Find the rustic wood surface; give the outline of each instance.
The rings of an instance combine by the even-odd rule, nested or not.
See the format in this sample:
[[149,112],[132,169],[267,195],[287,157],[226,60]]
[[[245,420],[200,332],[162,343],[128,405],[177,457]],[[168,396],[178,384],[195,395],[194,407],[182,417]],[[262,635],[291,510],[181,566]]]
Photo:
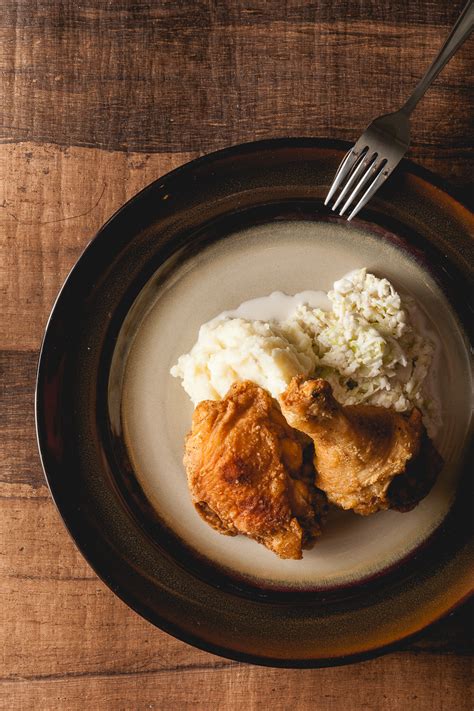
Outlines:
[[[133,613],[96,578],[69,538],[48,495],[36,450],[33,399],[37,354],[48,314],[62,281],[94,232],[126,199],[161,174],[206,151],[245,140],[282,135],[317,135],[354,139],[374,115],[397,107],[423,72],[455,19],[462,3],[443,0],[343,1],[263,0],[166,0],[154,2],[123,0],[3,0],[0,20],[1,134],[1,279],[0,530],[0,708],[10,711],[65,709],[289,709],[396,711],[402,709],[461,711],[473,708],[470,687],[469,609],[463,608],[399,652],[354,666],[320,670],[273,670],[233,662],[196,650],[157,630]],[[445,70],[424,101],[414,120],[412,158],[448,179],[461,196],[468,197],[472,152],[473,44],[471,39]]]

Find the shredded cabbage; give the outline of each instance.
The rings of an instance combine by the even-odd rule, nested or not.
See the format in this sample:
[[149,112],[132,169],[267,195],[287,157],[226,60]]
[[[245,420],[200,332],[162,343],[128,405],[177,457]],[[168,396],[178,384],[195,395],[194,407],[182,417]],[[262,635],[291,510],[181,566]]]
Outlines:
[[294,328],[293,320],[303,329],[310,329],[317,362],[314,375],[325,378],[332,386],[336,399],[346,405],[365,403],[405,411],[417,406],[422,411],[427,428],[432,431],[439,425],[439,410],[437,403],[423,393],[423,385],[432,363],[435,345],[415,331],[409,312],[417,307],[406,297],[403,304],[399,295],[387,279],[380,279],[361,268],[350,273],[335,283],[328,296],[332,303],[332,311],[312,309],[305,305],[299,306],[293,316],[283,326],[283,330]]

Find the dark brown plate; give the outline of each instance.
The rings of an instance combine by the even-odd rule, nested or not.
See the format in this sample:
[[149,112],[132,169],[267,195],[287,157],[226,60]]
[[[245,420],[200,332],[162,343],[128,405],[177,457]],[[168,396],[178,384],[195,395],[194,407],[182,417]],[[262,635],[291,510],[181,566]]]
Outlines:
[[[308,667],[346,663],[378,654],[419,631],[463,601],[472,592],[470,526],[469,461],[460,482],[457,498],[448,516],[426,544],[397,567],[359,585],[328,591],[291,591],[257,588],[230,578],[192,556],[148,515],[120,438],[120,411],[108,398],[112,361],[119,333],[133,303],[158,268],[171,269],[177,255],[199,248],[200,240],[222,222],[236,229],[249,221],[310,214],[325,221],[330,216],[322,201],[346,146],[334,142],[311,139],[290,139],[255,143],[224,150],[188,164],[153,183],[124,206],[96,235],[70,274],[53,309],[43,343],[38,372],[36,412],[39,447],[50,490],[69,531],[89,563],[114,592],[146,619],[188,643],[227,657],[275,666]],[[376,230],[388,230],[402,239],[440,284],[472,341],[472,289],[473,219],[471,213],[439,186],[434,178],[407,161],[359,217]]]

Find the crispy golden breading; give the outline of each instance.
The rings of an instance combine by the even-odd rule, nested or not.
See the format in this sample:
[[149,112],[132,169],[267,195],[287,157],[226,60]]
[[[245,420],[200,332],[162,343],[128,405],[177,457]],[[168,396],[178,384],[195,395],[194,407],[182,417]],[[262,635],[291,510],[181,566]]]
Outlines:
[[331,502],[345,509],[351,509],[362,515],[368,515],[380,510],[392,508],[402,511],[410,510],[427,494],[442,466],[442,460],[426,434],[420,411],[416,408],[410,413],[399,413],[391,409],[366,405],[342,406],[334,398],[330,384],[322,379],[305,380],[301,377],[295,377],[281,397],[282,411],[289,424],[313,438],[315,448],[316,486],[323,490]]
[[186,438],[184,462],[187,473],[189,486],[196,509],[208,524],[224,535],[244,534],[263,544],[282,558],[301,559],[303,548],[310,547],[320,532],[321,515],[326,508],[326,498],[313,487],[314,471],[311,462],[305,464],[303,460],[303,446],[301,438],[287,423],[281,413],[277,402],[263,389],[248,380],[232,386],[222,401],[204,401],[198,404],[194,412],[191,431]]

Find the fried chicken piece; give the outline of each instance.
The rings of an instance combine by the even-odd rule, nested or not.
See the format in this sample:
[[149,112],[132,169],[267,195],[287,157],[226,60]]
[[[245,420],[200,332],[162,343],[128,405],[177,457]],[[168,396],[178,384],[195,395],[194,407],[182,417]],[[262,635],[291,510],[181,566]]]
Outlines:
[[264,545],[282,558],[301,559],[303,548],[309,548],[320,534],[321,517],[327,506],[325,496],[314,488],[314,469],[311,461],[304,463],[301,436],[290,428],[281,413],[278,404],[267,391],[249,381],[233,384],[223,401],[200,401],[194,412],[191,431],[186,437],[184,462],[189,486],[196,509],[207,523],[221,533],[227,535],[244,534]]
[[323,490],[330,501],[344,509],[351,509],[362,515],[367,515],[390,507],[400,511],[409,511],[429,492],[443,463],[426,432],[420,411],[415,407],[410,413],[399,413],[391,409],[366,405],[342,406],[334,399],[330,383],[321,379],[305,380],[297,375],[280,398],[282,411],[290,425],[309,435],[314,440],[315,450],[316,486]]

